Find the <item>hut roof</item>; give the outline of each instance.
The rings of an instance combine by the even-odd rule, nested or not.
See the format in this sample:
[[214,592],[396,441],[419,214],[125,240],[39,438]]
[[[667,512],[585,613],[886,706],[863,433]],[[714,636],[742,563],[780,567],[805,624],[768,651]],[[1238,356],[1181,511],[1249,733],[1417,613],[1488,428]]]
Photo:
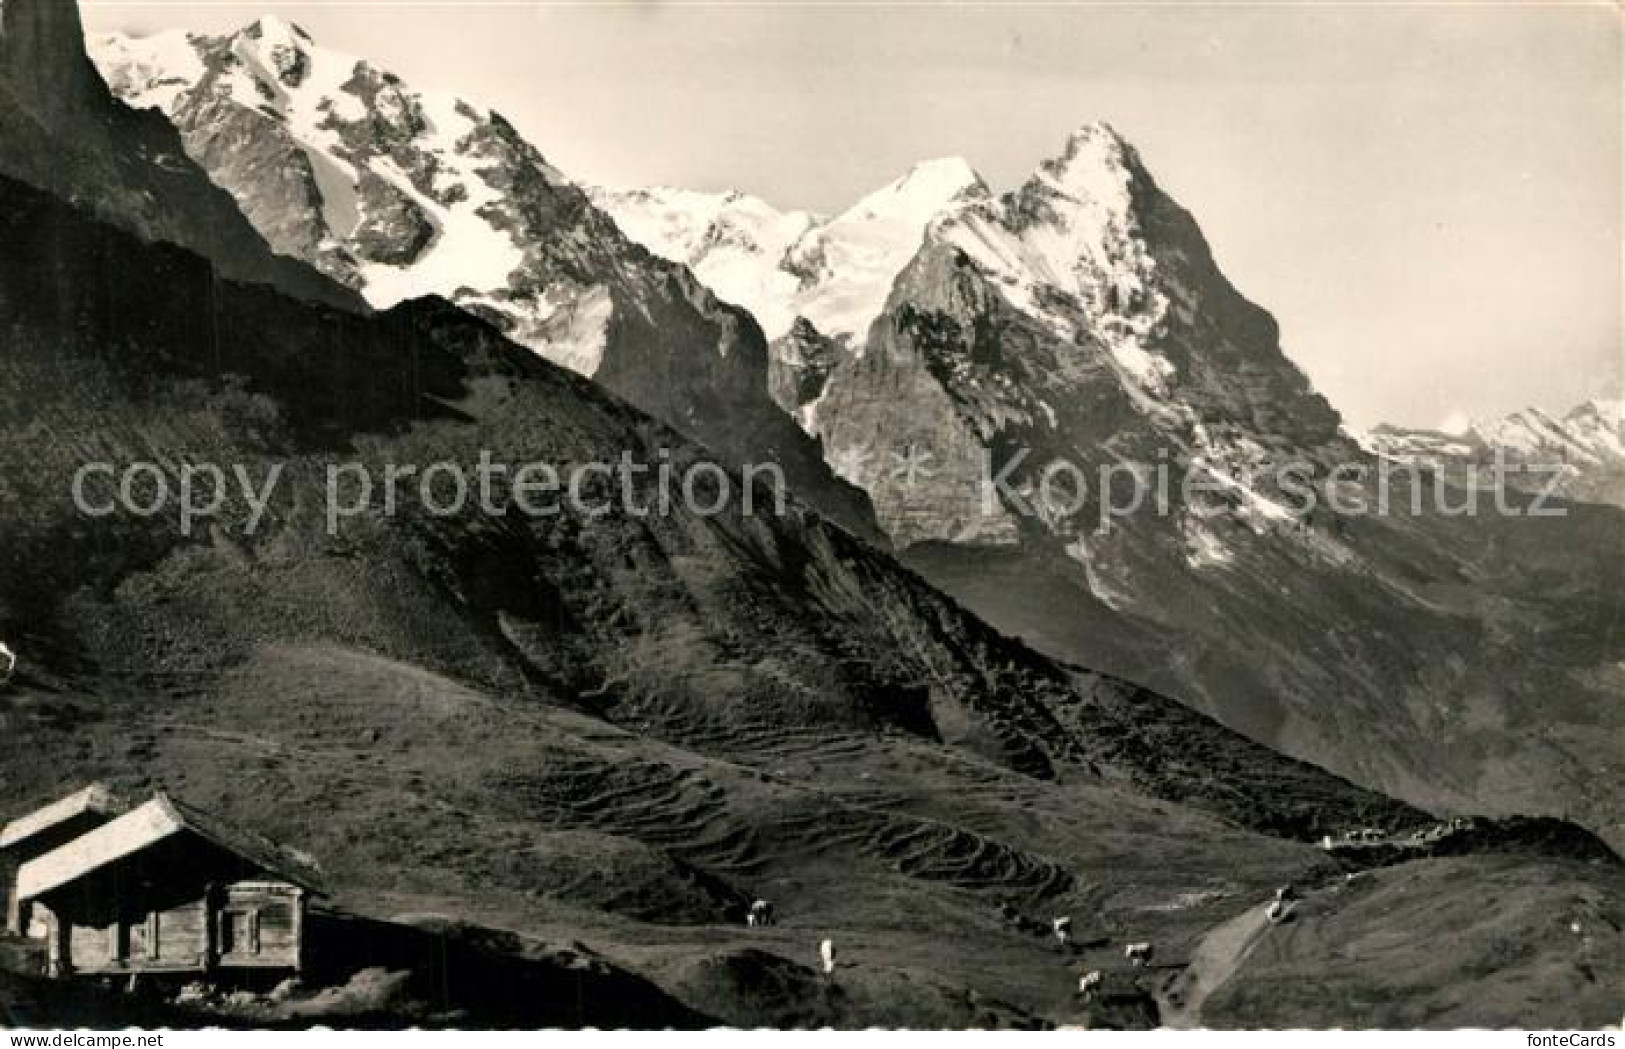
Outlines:
[[19,898],[35,899],[176,835],[193,834],[267,872],[313,892],[321,892],[320,877],[313,863],[260,835],[221,823],[211,816],[159,793],[146,803],[52,851],[21,865],[16,879]]
[[97,814],[111,818],[126,811],[129,807],[103,783],[94,782],[78,791],[8,823],[0,831],[0,849],[9,848],[84,814]]

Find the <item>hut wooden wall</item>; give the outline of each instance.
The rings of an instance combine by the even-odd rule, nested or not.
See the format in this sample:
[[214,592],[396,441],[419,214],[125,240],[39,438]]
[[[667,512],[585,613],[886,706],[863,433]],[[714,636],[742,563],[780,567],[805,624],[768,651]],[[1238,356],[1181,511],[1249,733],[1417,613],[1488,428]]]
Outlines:
[[232,933],[229,953],[225,951],[226,943],[222,940],[219,964],[226,967],[300,968],[303,904],[301,891],[285,883],[264,881],[238,883],[226,889],[216,924],[223,929],[233,923],[239,931]]
[[122,897],[116,913],[112,907],[64,909],[53,961],[61,961],[62,948],[74,972],[90,975],[142,972],[201,971],[207,969],[300,969],[303,955],[304,892],[291,884],[266,880],[252,880],[212,889],[198,889],[196,898],[176,899],[172,891],[161,901],[148,894]]

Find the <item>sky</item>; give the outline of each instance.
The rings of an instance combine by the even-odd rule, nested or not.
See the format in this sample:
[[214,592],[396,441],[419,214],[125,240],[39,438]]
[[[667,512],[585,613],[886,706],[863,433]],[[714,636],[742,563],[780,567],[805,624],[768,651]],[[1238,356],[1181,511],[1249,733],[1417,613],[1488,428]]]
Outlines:
[[235,28],[268,11],[300,24],[322,45],[367,57],[419,89],[448,90],[499,110],[568,175],[588,183],[748,190],[778,205],[834,213],[926,158],[964,155],[995,188],[1013,188],[1078,125],[1103,118],[1136,144],[1157,181],[1195,214],[1231,282],[1281,321],[1284,348],[1353,425],[1451,426],[1533,405],[1560,412],[1593,395],[1620,396],[1625,363],[1622,329],[1622,52],[1625,18],[1614,4],[1532,3],[953,3],[810,0],[795,3],[274,0],[81,0],[88,28],[145,31],[178,25],[207,32]]

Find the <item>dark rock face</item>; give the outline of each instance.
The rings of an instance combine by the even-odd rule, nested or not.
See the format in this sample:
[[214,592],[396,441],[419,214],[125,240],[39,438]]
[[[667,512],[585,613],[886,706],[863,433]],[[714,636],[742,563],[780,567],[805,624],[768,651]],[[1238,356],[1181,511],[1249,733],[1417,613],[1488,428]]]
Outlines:
[[0,172],[96,207],[99,214],[147,238],[174,242],[209,256],[234,278],[271,284],[300,297],[362,309],[360,301],[302,263],[274,255],[261,235],[244,219],[229,195],[215,187],[185,152],[173,128],[155,114],[134,112],[114,100],[86,54],[76,4],[57,0],[8,0],[0,17]]
[[228,177],[220,177],[220,185],[254,184],[259,190],[238,200],[244,214],[277,253],[302,258],[314,257],[321,249],[325,232],[321,220],[321,201],[316,188],[310,161],[281,123],[260,110],[240,106],[221,96],[207,94],[188,99],[187,123],[214,129],[206,141],[198,142],[197,163],[210,172],[226,172]]
[[792,414],[819,398],[842,352],[840,344],[823,336],[807,319],[798,317],[785,335],[772,341],[769,347],[769,392],[775,402],[785,411]]
[[68,3],[57,0],[15,0],[0,8],[0,73],[10,83],[18,103],[28,109],[48,129],[57,129],[83,123],[93,114],[109,110],[111,98],[83,48],[84,33],[76,3]]
[[407,196],[386,180],[366,171],[357,184],[357,197],[361,218],[350,239],[351,249],[363,260],[397,266],[409,265],[418,259],[435,235],[435,227],[427,215]]

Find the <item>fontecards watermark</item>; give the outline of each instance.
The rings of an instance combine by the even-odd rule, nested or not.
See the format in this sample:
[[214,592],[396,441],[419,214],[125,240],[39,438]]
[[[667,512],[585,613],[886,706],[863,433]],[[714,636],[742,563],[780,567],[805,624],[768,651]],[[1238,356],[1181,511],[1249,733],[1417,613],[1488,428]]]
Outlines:
[[[1026,447],[996,455],[980,448],[968,469],[916,442],[893,448],[841,447],[830,455],[834,473],[881,498],[904,502],[950,498],[991,518],[1017,514],[1051,520],[1093,517],[1096,529],[1107,530],[1136,515],[1209,514],[1235,509],[1288,523],[1325,511],[1341,516],[1455,516],[1564,517],[1569,509],[1556,495],[1569,467],[1509,461],[1501,452],[1485,462],[1468,465],[1371,457],[1324,465],[1301,459],[1257,464],[1219,464],[1200,457],[1163,455],[1148,463],[1112,456],[1091,464],[1060,457],[1041,459]],[[785,515],[793,498],[779,462],[726,465],[660,450],[653,455],[558,464],[543,461],[505,462],[482,450],[473,462],[338,462],[322,465],[319,480],[323,523],[332,535],[350,518],[411,512],[440,518],[476,514],[533,517],[669,516],[677,512],[704,518],[732,512],[745,517]],[[227,514],[248,535],[263,527],[289,473],[283,463],[138,462],[84,462],[71,477],[70,488],[75,510],[89,518],[172,516],[184,537]]]

